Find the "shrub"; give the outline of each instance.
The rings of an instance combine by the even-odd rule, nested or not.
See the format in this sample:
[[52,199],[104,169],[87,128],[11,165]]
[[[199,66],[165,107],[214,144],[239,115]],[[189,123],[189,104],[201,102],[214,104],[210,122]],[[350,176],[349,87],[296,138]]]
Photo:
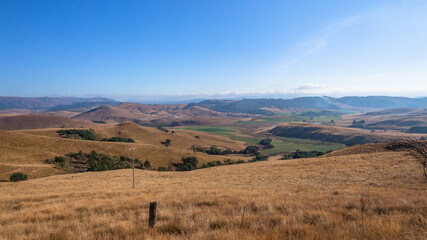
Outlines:
[[21,172],[16,172],[12,174],[11,173],[10,180],[10,181],[14,182],[23,181],[28,179],[28,176],[25,174]]
[[56,162],[59,166],[64,167],[65,167],[65,158],[62,156],[58,156],[54,158],[55,164]]
[[159,168],[158,166],[158,171],[167,171],[167,168],[160,166]]
[[164,140],[166,141],[161,142],[161,144],[165,145],[167,147],[171,144],[171,140],[169,139]]
[[148,169],[151,168],[151,164],[149,160],[146,160],[144,163],[144,168]]

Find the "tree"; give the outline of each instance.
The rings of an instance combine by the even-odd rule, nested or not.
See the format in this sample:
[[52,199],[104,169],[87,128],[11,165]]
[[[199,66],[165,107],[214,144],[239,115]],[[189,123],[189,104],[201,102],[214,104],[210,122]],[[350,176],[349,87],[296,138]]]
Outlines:
[[400,139],[400,140],[390,143],[387,147],[387,149],[392,150],[398,150],[409,151],[410,153],[416,160],[420,165],[422,169],[425,178],[427,179],[427,142],[414,139]]
[[25,174],[21,172],[17,172],[13,173],[10,177],[10,181],[14,182],[23,181],[28,179],[28,176]]

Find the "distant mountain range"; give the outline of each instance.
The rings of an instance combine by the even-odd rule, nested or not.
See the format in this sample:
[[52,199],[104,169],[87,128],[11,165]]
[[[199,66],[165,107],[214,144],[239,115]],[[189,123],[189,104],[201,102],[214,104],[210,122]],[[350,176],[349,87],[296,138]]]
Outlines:
[[[378,96],[369,96],[367,97],[344,97],[340,98],[326,97],[302,97],[291,99],[253,99],[231,100],[206,100],[196,103],[183,104],[181,110],[198,111],[210,111],[210,114],[216,113],[273,115],[278,111],[285,109],[312,109],[335,110],[344,110],[365,111],[396,108],[427,108],[427,98],[412,98],[400,97]],[[14,97],[0,97],[0,110],[5,110],[24,109],[41,112],[58,111],[70,111],[82,113],[89,111],[93,114],[102,106],[116,106],[122,103],[120,102],[107,98],[86,98],[64,97],[42,97],[36,98]],[[161,109],[167,112],[172,108]],[[142,104],[139,107],[152,106]],[[98,110],[105,112],[105,107]],[[157,109],[161,105],[157,105]]]
[[67,110],[69,111],[77,109],[84,109],[92,107],[96,107],[104,105],[116,105],[120,102],[111,99],[98,97],[92,98],[61,97],[0,97],[0,110],[5,110],[22,109],[40,111],[58,111]]
[[338,110],[351,110],[370,109],[372,110],[398,108],[427,108],[427,98],[412,98],[398,97],[376,96],[371,96],[367,97],[344,97],[340,98],[324,97],[303,97],[291,99],[254,99],[232,100],[208,100],[197,103],[188,104],[186,108],[197,106],[210,109],[219,112],[256,114],[267,115],[274,115],[274,109],[315,109]]

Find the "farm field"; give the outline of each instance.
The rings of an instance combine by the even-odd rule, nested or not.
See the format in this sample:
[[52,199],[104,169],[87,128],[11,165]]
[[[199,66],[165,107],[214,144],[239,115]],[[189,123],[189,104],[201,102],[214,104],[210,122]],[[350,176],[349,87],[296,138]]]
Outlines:
[[[216,167],[188,172],[161,172],[141,170],[136,170],[136,188],[131,189],[131,170],[122,170],[53,176],[16,183],[0,183],[0,235],[2,239],[196,239],[391,239],[424,239],[427,235],[427,189],[418,165],[409,155],[403,152],[366,152],[362,154],[305,159],[260,162],[238,165]],[[158,201],[157,223],[154,229],[148,228],[148,206],[151,201]]]
[[[346,147],[344,144],[325,142],[315,140],[294,138],[280,137],[272,137],[272,143],[275,147],[271,149],[262,150],[261,152],[265,154],[274,154],[299,150],[306,151],[321,151],[325,152],[331,150],[335,150]],[[241,141],[246,142],[246,146],[253,145],[258,145],[261,140],[265,138],[265,136],[251,136],[242,132],[236,128],[232,127],[211,127],[208,126],[204,127],[186,127],[181,129],[205,132],[212,133],[210,134],[224,135],[228,137],[233,140]]]

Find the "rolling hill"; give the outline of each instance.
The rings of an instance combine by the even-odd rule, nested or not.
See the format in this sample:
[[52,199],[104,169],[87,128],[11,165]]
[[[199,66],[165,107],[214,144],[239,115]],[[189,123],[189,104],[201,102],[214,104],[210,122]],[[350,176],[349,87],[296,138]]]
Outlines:
[[0,130],[10,130],[31,129],[52,128],[69,127],[76,128],[85,127],[89,128],[97,125],[91,122],[71,119],[67,117],[58,116],[43,114],[21,114],[23,115],[0,116]]
[[206,117],[218,117],[225,116],[225,114],[216,112],[200,107],[194,107],[186,108],[186,105],[181,104],[173,105],[150,105],[134,103],[123,103],[116,106],[102,106],[78,115],[74,117],[74,119],[83,120],[113,122],[118,123],[128,121],[133,121],[145,125],[178,125],[182,124],[185,125],[186,121],[199,121],[199,119],[190,119],[193,117],[201,118]]
[[335,126],[329,126],[318,124],[299,122],[292,123],[284,123],[265,131],[266,134],[271,134],[276,136],[308,139],[339,143],[350,145],[366,143],[377,143],[400,138],[413,137],[419,138],[423,135],[410,134],[394,131],[379,131],[371,132],[370,130]]
[[[7,239],[202,239],[418,239],[424,239],[427,228],[426,197],[427,188],[418,165],[411,155],[404,152],[383,152],[355,153],[339,156],[331,156],[319,158],[261,162],[210,168],[187,172],[161,172],[142,170],[135,170],[136,187],[132,189],[132,170],[121,170],[60,175],[20,182],[0,182],[0,237]],[[148,228],[148,208],[151,201],[157,201],[157,221],[154,229]]]
[[[120,124],[115,126],[104,126],[93,129],[100,138],[117,136],[129,138],[133,138],[136,142],[131,144],[127,143],[94,141],[80,140],[65,138],[60,137],[56,129],[39,129],[12,131],[0,131],[0,179],[7,179],[12,172],[19,171],[23,171],[28,172],[30,178],[35,178],[47,176],[62,172],[50,165],[44,163],[45,159],[69,153],[82,151],[88,153],[94,150],[98,152],[112,156],[129,156],[128,148],[132,146],[136,146],[135,156],[143,161],[149,160],[155,169],[160,166],[167,167],[173,163],[180,162],[181,158],[195,155],[190,148],[193,144],[198,146],[205,147],[216,146],[222,149],[227,149],[240,150],[244,148],[244,142],[234,141],[222,136],[211,135],[207,133],[203,133],[184,130],[178,130],[172,135],[156,128],[143,127],[137,124],[129,122]],[[202,153],[196,153],[196,157],[200,160],[200,164],[212,161],[230,159],[236,160],[241,159],[248,160],[250,157],[239,155],[215,156]],[[160,143],[166,139],[171,139],[170,147],[166,147]]]
[[341,117],[343,121],[340,125],[350,125],[353,120],[359,121],[363,120],[367,123],[363,127],[370,129],[380,129],[395,130],[408,131],[412,127],[427,127],[427,112],[425,109],[407,108],[401,108],[397,109],[388,109],[379,111],[375,111],[361,114],[354,114]]

